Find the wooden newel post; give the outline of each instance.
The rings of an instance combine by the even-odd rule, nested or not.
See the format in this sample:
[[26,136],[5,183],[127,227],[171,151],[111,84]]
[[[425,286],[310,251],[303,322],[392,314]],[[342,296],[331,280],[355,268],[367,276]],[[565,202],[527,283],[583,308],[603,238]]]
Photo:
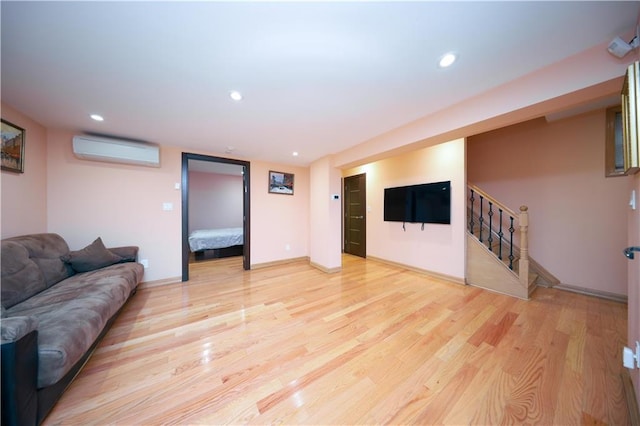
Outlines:
[[528,207],[524,205],[520,207],[519,223],[520,229],[520,248],[519,271],[519,278],[520,282],[525,288],[528,287],[529,265],[528,242],[528,224],[529,220],[528,213]]

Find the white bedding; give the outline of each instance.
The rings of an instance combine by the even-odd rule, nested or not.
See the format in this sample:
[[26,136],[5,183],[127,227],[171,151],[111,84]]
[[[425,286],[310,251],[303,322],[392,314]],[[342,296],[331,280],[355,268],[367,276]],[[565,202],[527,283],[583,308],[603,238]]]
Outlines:
[[236,228],[213,229],[197,230],[193,231],[188,238],[190,249],[193,252],[206,249],[213,249],[224,248],[244,244],[243,231],[243,227],[238,227]]

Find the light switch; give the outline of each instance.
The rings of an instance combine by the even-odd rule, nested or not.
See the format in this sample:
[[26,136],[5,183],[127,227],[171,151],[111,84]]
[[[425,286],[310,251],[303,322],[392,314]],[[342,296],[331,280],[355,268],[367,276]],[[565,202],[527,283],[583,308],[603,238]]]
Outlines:
[[636,210],[636,194],[635,190],[632,190],[630,199],[629,204],[632,210]]
[[169,202],[164,202],[162,206],[163,211],[172,211],[173,209],[173,203]]
[[180,190],[180,183],[176,182],[174,185],[174,189],[176,190]]

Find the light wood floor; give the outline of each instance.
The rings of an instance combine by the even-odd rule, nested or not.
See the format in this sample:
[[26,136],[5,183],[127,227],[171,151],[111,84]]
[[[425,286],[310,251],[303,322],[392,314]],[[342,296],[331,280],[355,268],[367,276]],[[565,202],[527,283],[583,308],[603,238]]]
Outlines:
[[623,304],[556,290],[539,288],[528,302],[470,287],[449,283],[376,262],[345,255],[342,272],[328,275],[303,262],[251,271],[241,271],[241,258],[192,265],[190,282],[140,290],[127,305],[90,360],[46,420],[45,424],[424,424],[628,424],[629,419],[621,381],[621,347],[625,344],[627,311]]

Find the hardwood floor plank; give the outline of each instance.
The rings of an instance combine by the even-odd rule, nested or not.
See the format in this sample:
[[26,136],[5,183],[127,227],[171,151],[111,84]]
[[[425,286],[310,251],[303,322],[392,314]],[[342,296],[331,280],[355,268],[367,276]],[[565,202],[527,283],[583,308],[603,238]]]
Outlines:
[[85,366],[43,424],[427,424],[624,424],[629,422],[622,390],[620,352],[626,338],[626,305],[582,295],[540,287],[529,302],[433,278],[395,266],[344,255],[342,271],[329,275],[302,261],[243,272],[240,257],[192,264],[190,282],[142,288],[129,302]]
[[443,420],[449,412],[451,406],[455,404],[461,396],[463,391],[468,383],[473,379],[478,372],[478,368],[471,364],[464,364],[461,368],[457,370],[457,373],[448,380],[445,385],[415,419],[412,423],[421,424],[442,424]]
[[544,403],[543,398],[547,397],[541,393],[541,385],[543,381],[546,357],[545,352],[538,347],[532,352],[530,357],[522,360],[524,365],[519,375],[515,377],[515,383],[506,400],[503,412],[503,416],[500,423],[507,424],[539,424],[541,417],[542,407]]
[[582,421],[582,406],[583,380],[582,376],[567,359],[565,362],[564,370],[560,384],[560,390],[555,406],[555,411],[552,424],[557,425],[569,425],[580,424]]

